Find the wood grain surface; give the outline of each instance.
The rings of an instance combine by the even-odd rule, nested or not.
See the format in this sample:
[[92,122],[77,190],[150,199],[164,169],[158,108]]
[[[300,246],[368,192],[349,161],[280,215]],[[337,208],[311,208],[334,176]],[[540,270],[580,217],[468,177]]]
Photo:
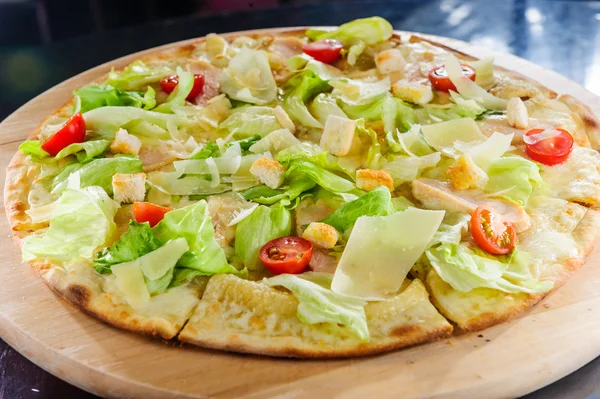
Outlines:
[[[459,336],[374,357],[346,360],[291,360],[232,354],[163,343],[112,328],[82,313],[53,294],[26,264],[21,263],[19,250],[11,241],[7,220],[2,216],[0,223],[0,331],[2,338],[39,366],[74,385],[103,396],[151,398],[179,397],[186,398],[308,398],[335,397],[339,398],[478,397],[513,397],[525,394],[563,377],[600,355],[600,252],[595,251],[581,270],[561,288],[520,318],[478,333]],[[32,100],[0,124],[0,180],[4,185],[4,170],[20,143],[46,116],[70,98],[72,90],[100,77],[114,67],[119,68],[141,56],[168,47],[164,46],[125,57],[90,70],[60,84]],[[524,60],[507,54],[495,54],[497,64],[520,72],[541,82],[560,93],[569,93],[585,102],[600,114],[600,99],[568,79]],[[454,40],[422,35],[478,57],[490,55],[487,50]]]

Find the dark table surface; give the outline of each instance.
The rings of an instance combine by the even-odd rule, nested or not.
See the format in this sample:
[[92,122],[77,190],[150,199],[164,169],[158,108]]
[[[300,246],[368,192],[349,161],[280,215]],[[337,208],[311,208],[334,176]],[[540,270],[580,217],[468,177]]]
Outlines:
[[[556,71],[600,95],[600,2],[583,1],[525,0],[434,0],[317,2],[298,0],[194,0],[165,2],[160,0],[82,0],[74,1],[0,0],[0,120],[41,92],[66,79],[99,64],[130,53],[163,44],[207,34],[258,28],[305,25],[336,25],[352,19],[378,14],[390,21],[396,29],[416,31],[461,39],[499,51],[510,52]],[[27,360],[0,340],[0,398],[90,398],[95,397],[68,384],[45,372]],[[576,372],[530,395],[526,398],[587,398],[600,399],[600,357]]]

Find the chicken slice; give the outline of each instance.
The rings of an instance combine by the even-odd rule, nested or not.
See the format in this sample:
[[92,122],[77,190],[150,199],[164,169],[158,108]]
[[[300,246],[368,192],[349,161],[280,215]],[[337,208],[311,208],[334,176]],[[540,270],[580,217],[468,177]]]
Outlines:
[[494,199],[486,197],[483,191],[475,189],[460,191],[453,189],[450,183],[423,178],[414,180],[412,184],[412,192],[415,198],[419,200],[427,209],[437,209],[455,212],[462,212],[472,214],[479,205],[486,204],[490,206],[498,212],[503,215],[506,220],[511,222],[518,233],[527,230],[530,226],[531,222],[529,216],[522,206],[510,202],[499,199]]
[[200,74],[204,76],[204,84],[202,93],[197,96],[194,100],[194,103],[198,105],[205,106],[210,99],[219,95],[219,90],[220,86],[219,82],[222,70],[214,66],[207,62],[200,60],[196,60],[187,65],[187,70],[195,74]]

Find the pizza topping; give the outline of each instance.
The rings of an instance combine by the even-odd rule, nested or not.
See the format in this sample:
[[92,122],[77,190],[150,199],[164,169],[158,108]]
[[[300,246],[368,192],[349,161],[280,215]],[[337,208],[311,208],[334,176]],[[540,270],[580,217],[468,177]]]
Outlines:
[[[433,69],[429,72],[429,79],[433,88],[434,89],[440,91],[447,92],[451,90],[453,91],[457,91],[456,87],[450,78],[446,69],[446,65],[442,65]],[[465,64],[460,64],[462,75],[474,82],[476,78],[476,73],[475,69],[470,66]]]
[[312,256],[313,247],[311,242],[303,238],[294,236],[282,237],[270,241],[261,248],[260,253],[260,259],[264,266],[275,275],[282,274],[298,274],[303,272],[308,265]]
[[535,129],[531,130],[525,135],[524,140],[526,144],[526,151],[528,156],[533,160],[546,165],[555,165],[564,162],[569,156],[573,149],[574,141],[572,135],[564,129],[557,128],[555,129]]
[[159,223],[163,219],[165,214],[173,209],[153,204],[146,202],[134,202],[133,207],[135,220],[140,223],[148,222],[152,228]]
[[55,156],[63,149],[72,144],[76,143],[80,143],[84,141],[86,133],[86,123],[81,113],[77,112],[64,124],[47,140],[42,144],[41,148],[48,153]]
[[515,248],[516,242],[516,232],[512,224],[504,220],[500,214],[496,212],[493,208],[487,205],[481,205],[476,209],[471,218],[470,229],[476,243],[484,250],[494,255],[504,255],[509,253]]
[[325,39],[327,40],[322,40],[303,45],[302,49],[305,53],[309,55],[318,61],[328,64],[332,64],[339,59],[341,51],[343,48],[343,44],[336,40]]
[[[193,79],[193,85],[191,90],[186,98],[189,101],[193,100],[197,96],[202,93],[204,85],[204,76],[200,74],[194,74]],[[175,90],[179,83],[179,77],[176,75],[172,75],[167,77],[160,81],[160,84],[163,91],[170,94]]]
[[528,112],[526,106],[520,98],[516,97],[509,100],[507,107],[506,114],[506,118],[509,125],[521,129],[525,129],[528,125]]

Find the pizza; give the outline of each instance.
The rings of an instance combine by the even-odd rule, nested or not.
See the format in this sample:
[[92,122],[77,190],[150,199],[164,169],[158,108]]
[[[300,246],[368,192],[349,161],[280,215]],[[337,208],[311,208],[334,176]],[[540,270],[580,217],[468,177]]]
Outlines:
[[372,354],[486,328],[521,314],[561,285],[585,260],[600,233],[600,123],[590,109],[571,96],[558,94],[531,79],[493,65],[493,59],[477,59],[416,35],[394,33],[390,24],[380,17],[351,21],[334,29],[289,29],[222,35],[212,34],[186,44],[155,52],[74,91],[72,100],[52,114],[22,143],[7,169],[4,202],[14,237],[24,258],[53,291],[83,311],[115,327],[159,338],[230,351],[293,357],[342,357]]

